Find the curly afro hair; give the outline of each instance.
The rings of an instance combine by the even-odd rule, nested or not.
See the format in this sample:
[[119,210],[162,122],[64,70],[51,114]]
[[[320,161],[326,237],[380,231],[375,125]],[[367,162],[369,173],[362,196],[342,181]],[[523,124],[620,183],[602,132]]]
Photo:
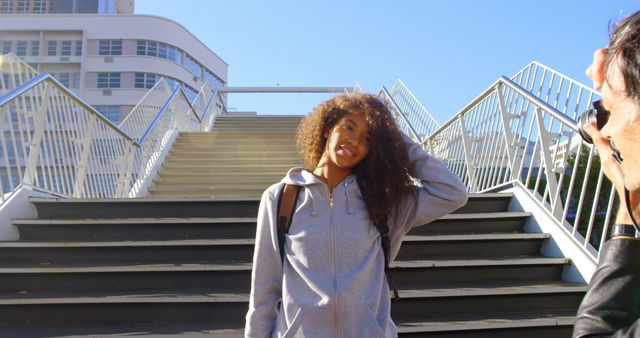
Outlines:
[[341,118],[350,113],[363,114],[368,123],[370,136],[369,150],[365,158],[351,170],[355,174],[369,213],[369,217],[373,224],[384,222],[395,213],[401,201],[411,190],[412,183],[409,173],[409,161],[402,133],[397,125],[393,115],[383,102],[373,94],[358,94],[345,94],[334,97],[316,107],[313,111],[302,120],[297,131],[297,146],[301,157],[307,169],[313,171],[317,166],[325,150],[328,133]]

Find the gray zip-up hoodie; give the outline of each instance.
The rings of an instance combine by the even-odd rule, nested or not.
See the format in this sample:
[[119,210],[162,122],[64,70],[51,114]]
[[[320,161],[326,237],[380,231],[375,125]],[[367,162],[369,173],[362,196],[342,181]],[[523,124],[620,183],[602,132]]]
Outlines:
[[[367,209],[354,175],[350,175],[329,194],[328,186],[310,172],[301,168],[292,168],[281,182],[273,185],[263,193],[258,213],[249,310],[246,317],[245,337],[341,337],[397,337],[396,327],[390,316],[390,294],[384,270],[384,255],[381,247],[379,231],[370,222]],[[392,259],[397,255],[403,236],[414,226],[428,223],[464,205],[467,199],[467,191],[460,179],[446,168],[442,162],[430,156],[418,145],[406,138],[409,155],[413,167],[410,174],[421,182],[416,186],[415,197],[409,196],[402,203],[397,214],[389,220]],[[302,186],[289,232],[286,237],[284,266],[279,255],[276,220],[278,195],[283,182]]]

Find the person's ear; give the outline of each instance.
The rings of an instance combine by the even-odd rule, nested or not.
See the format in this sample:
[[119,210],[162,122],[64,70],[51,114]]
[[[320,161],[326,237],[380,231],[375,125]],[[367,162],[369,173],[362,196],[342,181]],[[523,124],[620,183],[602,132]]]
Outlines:
[[605,80],[605,73],[607,52],[607,48],[601,48],[594,52],[592,64],[588,67],[586,71],[586,75],[593,81],[593,89],[600,90]]

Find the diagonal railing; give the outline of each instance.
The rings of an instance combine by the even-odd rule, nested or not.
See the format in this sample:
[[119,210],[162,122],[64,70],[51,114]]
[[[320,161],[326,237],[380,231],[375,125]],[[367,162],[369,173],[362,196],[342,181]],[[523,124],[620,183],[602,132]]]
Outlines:
[[412,126],[413,131],[417,134],[419,139],[422,140],[428,136],[440,126],[429,112],[415,96],[411,92],[401,80],[397,80],[391,89],[385,94],[393,99],[394,105],[402,114],[407,123]]
[[179,85],[172,92],[162,78],[118,127],[48,74],[39,74],[14,55],[5,55],[0,65],[3,94],[0,98],[0,122],[4,128],[0,138],[0,204],[4,203],[22,185],[32,186],[40,190],[67,197],[107,198],[112,197],[135,197],[153,172],[153,168],[178,130],[198,130],[202,128],[202,117],[218,115],[221,110],[215,109],[209,113],[210,107],[222,106],[214,101],[220,99],[209,87],[203,88],[196,109],[189,101]]
[[614,189],[603,174],[593,147],[584,143],[577,132],[576,119],[599,94],[585,86],[541,64],[533,62],[510,79],[503,76],[427,138],[424,145],[433,154],[444,161],[450,169],[462,178],[471,192],[489,192],[516,185],[524,189],[547,213],[559,227],[592,258],[597,261],[599,249],[608,235],[607,230],[613,219],[612,214],[617,202]]

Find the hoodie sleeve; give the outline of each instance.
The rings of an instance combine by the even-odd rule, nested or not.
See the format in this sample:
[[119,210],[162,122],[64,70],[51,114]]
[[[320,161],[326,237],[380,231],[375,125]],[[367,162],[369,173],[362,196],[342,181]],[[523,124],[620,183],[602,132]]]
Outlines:
[[275,223],[277,198],[274,185],[263,193],[259,207],[257,221],[257,228],[254,253],[249,308],[246,316],[245,337],[270,337],[277,323],[277,303],[281,299],[282,277],[283,272],[281,259],[279,253],[277,234]]
[[419,145],[405,135],[405,143],[411,165],[410,170],[411,176],[420,181],[412,196],[408,196],[398,209],[398,213],[390,227],[391,251],[390,255],[393,260],[399,250],[402,238],[412,227],[425,224],[451,212],[466,204],[468,196],[467,189],[458,176],[453,173],[439,160],[431,156]]

